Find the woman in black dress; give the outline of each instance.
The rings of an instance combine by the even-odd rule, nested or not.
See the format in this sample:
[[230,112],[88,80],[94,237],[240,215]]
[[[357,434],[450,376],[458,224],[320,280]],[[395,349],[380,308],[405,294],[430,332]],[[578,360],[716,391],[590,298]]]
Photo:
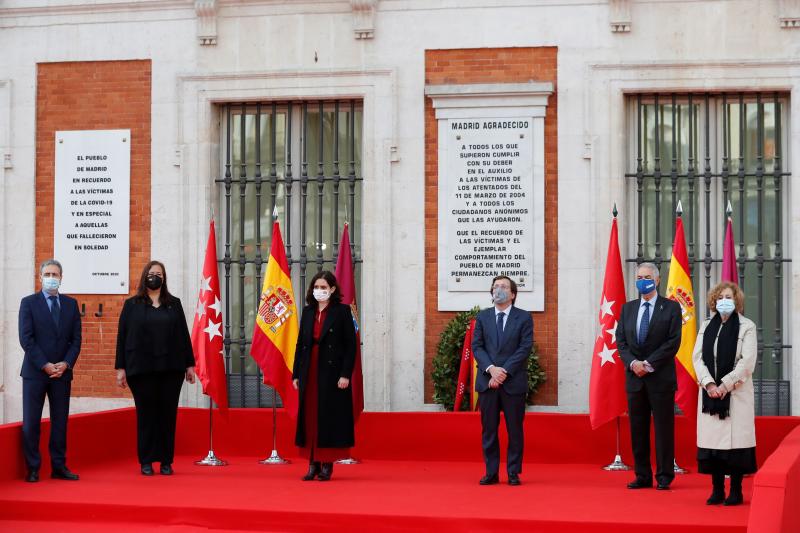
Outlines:
[[183,380],[194,383],[195,379],[193,354],[190,337],[180,300],[169,293],[164,265],[157,261],[151,261],[143,269],[136,295],[126,300],[120,315],[116,351],[117,385],[123,388],[129,385],[135,401],[137,420],[137,449],[142,475],[153,476],[152,463],[159,462],[161,475],[172,475],[178,402]]
[[293,371],[293,385],[299,392],[299,405],[297,421],[296,442],[302,456],[309,458],[309,470],[302,480],[309,481],[316,478],[323,482],[331,479],[334,461],[349,456],[349,448],[354,445],[354,417],[350,382],[356,355],[356,336],[352,314],[349,306],[342,304],[335,277],[330,271],[321,271],[313,277],[307,290],[306,303],[301,318]]

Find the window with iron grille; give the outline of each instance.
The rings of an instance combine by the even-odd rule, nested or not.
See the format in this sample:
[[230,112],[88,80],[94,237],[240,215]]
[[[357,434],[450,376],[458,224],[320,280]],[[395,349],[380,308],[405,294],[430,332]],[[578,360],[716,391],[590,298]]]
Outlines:
[[704,318],[707,291],[720,280],[724,232],[728,214],[733,220],[739,282],[746,295],[744,314],[756,322],[758,335],[758,361],[754,377],[757,415],[790,415],[790,386],[786,377],[791,346],[786,326],[789,322],[788,297],[791,260],[785,256],[784,243],[789,242],[788,208],[790,177],[788,159],[788,94],[763,93],[637,94],[628,97],[628,167],[626,175],[628,201],[631,242],[627,255],[628,263],[653,262],[660,266],[662,286],[667,279],[677,208],[681,203],[691,272],[699,319]]
[[356,287],[360,287],[362,176],[361,172],[362,106],[360,100],[241,103],[220,106],[220,178],[216,179],[221,213],[220,279],[224,309],[224,353],[228,378],[229,402],[232,407],[272,407],[273,389],[262,384],[263,376],[249,352],[263,277],[270,251],[273,212],[277,213],[298,305],[303,305],[308,281],[319,270],[334,270],[339,251],[339,241],[344,223],[349,222],[351,246],[355,267]]

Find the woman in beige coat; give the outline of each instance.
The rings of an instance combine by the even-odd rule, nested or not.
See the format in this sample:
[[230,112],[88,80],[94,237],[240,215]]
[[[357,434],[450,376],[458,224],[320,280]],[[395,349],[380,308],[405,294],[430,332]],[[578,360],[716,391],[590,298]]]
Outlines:
[[[700,327],[693,354],[693,363],[699,385],[697,428],[698,472],[711,474],[713,490],[706,504],[737,505],[743,503],[742,476],[757,471],[755,450],[754,391],[751,377],[755,368],[757,356],[756,324],[742,315],[744,295],[739,286],[731,282],[721,282],[708,293],[707,304],[712,314]],[[724,483],[726,474],[730,475],[730,492],[726,499]]]

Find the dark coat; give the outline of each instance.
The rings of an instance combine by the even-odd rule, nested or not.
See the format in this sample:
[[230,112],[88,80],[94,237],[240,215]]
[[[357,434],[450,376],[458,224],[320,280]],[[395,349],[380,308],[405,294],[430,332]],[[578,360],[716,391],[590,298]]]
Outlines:
[[[666,392],[677,390],[675,358],[681,343],[682,324],[680,304],[674,301],[659,295],[651,315],[647,336],[642,346],[638,342],[636,325],[640,303],[640,299],[629,301],[623,305],[616,333],[617,346],[621,357],[625,364],[626,380],[626,391],[637,392],[646,386],[649,390]],[[631,370],[630,366],[634,360],[648,361],[655,371],[640,378]]]
[[171,333],[169,337],[168,346],[155,346],[147,327],[146,313],[148,308],[153,309],[150,303],[140,300],[136,296],[126,300],[120,316],[117,338],[115,368],[125,370],[128,377],[152,372],[183,371],[195,365],[191,341],[184,313],[179,299],[174,297],[169,304],[163,304],[169,316]]
[[[356,335],[350,306],[343,304],[329,304],[319,341],[318,394],[318,446],[328,448],[342,448],[354,446],[354,421],[351,386],[340,390],[337,385],[339,378],[351,378],[355,361],[356,347]],[[306,446],[304,393],[308,378],[313,342],[313,329],[317,306],[306,306],[302,313],[296,349],[292,378],[299,380],[299,404],[297,421],[296,444],[301,447]]]
[[52,380],[42,369],[49,363],[56,363],[64,361],[70,365],[59,380],[72,381],[72,371],[81,349],[81,320],[76,299],[59,293],[60,312],[58,328],[56,327],[46,299],[40,291],[22,299],[19,314],[19,339],[24,352],[24,357],[20,375],[24,378],[46,381]]
[[495,308],[491,307],[480,311],[476,318],[476,323],[471,346],[478,365],[478,371],[476,375],[476,391],[480,393],[488,389],[491,376],[486,370],[491,364],[504,368],[508,375],[502,386],[507,394],[528,394],[528,379],[527,364],[533,343],[533,321],[530,313],[511,305],[503,332],[502,345],[497,347],[497,332]]

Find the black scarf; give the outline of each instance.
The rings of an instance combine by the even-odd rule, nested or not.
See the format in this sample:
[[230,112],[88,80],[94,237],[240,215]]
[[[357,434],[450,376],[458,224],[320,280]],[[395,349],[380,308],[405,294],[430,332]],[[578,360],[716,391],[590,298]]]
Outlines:
[[[714,379],[717,386],[721,384],[721,378],[733,371],[736,354],[740,322],[738,314],[734,311],[726,322],[722,323],[719,313],[713,316],[704,333],[702,349],[702,359]],[[730,390],[723,399],[710,397],[705,389],[703,389],[702,404],[702,412],[712,415],[718,415],[721,420],[729,417],[730,405]],[[715,341],[717,341],[716,359],[715,360],[714,347]]]

